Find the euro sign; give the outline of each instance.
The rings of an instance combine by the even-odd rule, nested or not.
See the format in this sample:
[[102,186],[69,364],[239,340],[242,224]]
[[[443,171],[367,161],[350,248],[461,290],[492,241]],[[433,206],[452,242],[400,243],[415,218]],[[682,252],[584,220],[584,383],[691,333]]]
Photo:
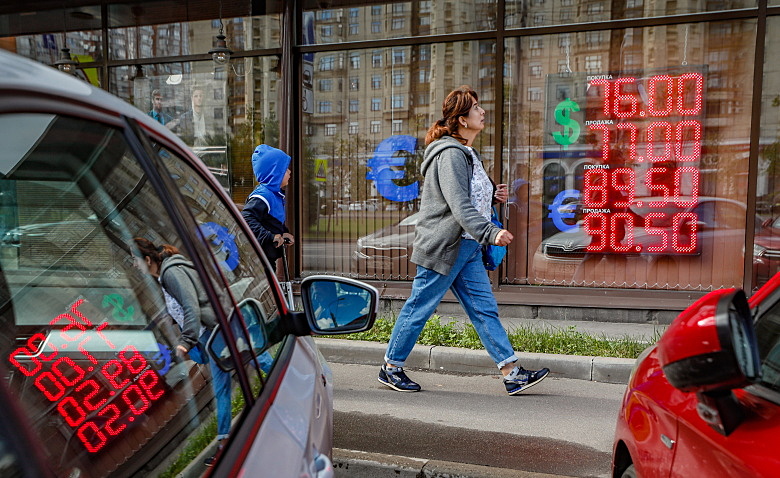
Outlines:
[[375,181],[377,192],[390,201],[402,202],[411,201],[419,196],[419,183],[415,182],[405,186],[400,186],[394,181],[403,179],[406,171],[393,169],[405,165],[406,157],[400,153],[405,152],[411,154],[415,153],[417,138],[407,135],[394,135],[382,141],[377,147],[372,158],[368,160],[367,165],[372,170],[366,173],[366,179]]
[[215,254],[220,259],[220,263],[227,271],[232,271],[239,265],[239,251],[235,239],[235,235],[229,233],[228,229],[224,226],[213,222],[208,222],[201,225],[199,228],[205,239],[211,246]]
[[550,211],[548,216],[559,230],[563,232],[573,232],[579,228],[578,224],[570,225],[565,223],[562,219],[570,219],[574,218],[577,205],[576,202],[563,204],[566,199],[579,199],[581,193],[577,190],[564,190],[557,195],[548,207]]
[[578,122],[571,118],[571,111],[580,111],[579,104],[568,98],[556,106],[554,113],[557,123],[564,127],[562,132],[557,131],[552,133],[554,140],[563,147],[566,151],[570,145],[576,142],[580,134],[580,126]]
[[158,373],[163,376],[170,370],[172,361],[171,353],[168,347],[158,342],[158,350],[154,352],[147,352],[145,356],[149,362],[156,366]]

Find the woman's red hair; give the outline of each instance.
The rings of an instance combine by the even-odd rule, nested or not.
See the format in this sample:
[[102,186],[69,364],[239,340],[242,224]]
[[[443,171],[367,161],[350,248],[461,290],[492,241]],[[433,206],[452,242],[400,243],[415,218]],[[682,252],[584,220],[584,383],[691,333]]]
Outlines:
[[180,251],[175,246],[168,244],[164,244],[157,246],[146,238],[136,237],[133,240],[137,249],[140,253],[142,258],[148,257],[159,267],[163,260],[164,259],[176,254],[180,254]]
[[458,119],[463,116],[468,116],[473,105],[478,102],[478,97],[476,92],[468,85],[464,85],[449,93],[443,102],[442,109],[442,118],[433,123],[426,134],[425,143],[427,145],[443,136],[448,135],[453,137],[465,145],[468,142],[458,134],[459,123]]

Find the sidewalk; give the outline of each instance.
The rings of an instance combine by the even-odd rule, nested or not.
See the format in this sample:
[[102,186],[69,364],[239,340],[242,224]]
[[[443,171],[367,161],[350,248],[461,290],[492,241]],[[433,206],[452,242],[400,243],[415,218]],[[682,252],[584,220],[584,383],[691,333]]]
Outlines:
[[[335,448],[333,452],[333,462],[336,476],[346,478],[418,477],[435,478],[487,478],[520,477],[535,478],[552,477],[547,475],[433,460],[424,460]],[[528,369],[549,368],[553,377],[623,384],[627,382],[635,360],[605,357],[544,354],[518,352],[520,363]],[[473,350],[450,347],[416,345],[406,363],[406,368],[436,371],[477,374],[497,374],[495,365],[484,350]],[[507,329],[526,327],[545,330],[567,329],[573,327],[576,331],[598,336],[603,335],[610,338],[630,337],[651,342],[665,331],[666,325],[627,323],[501,318]],[[383,360],[386,343],[333,339],[315,338],[318,348],[329,362],[372,365],[380,366]],[[452,321],[463,322],[467,319],[442,315],[440,319],[443,324]]]

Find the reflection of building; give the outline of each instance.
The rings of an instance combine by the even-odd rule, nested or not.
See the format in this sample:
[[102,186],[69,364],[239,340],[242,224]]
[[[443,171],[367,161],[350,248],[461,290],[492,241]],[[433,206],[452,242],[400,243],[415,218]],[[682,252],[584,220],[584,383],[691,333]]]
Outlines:
[[[326,9],[300,7],[301,31],[283,33],[283,2],[265,2],[262,12],[238,6],[241,2],[223,1],[223,30],[235,55],[228,66],[217,66],[203,59],[220,27],[218,7],[202,11],[145,12],[151,3],[135,10],[108,2],[111,19],[103,30],[100,7],[86,7],[78,12],[93,14],[92,22],[67,16],[68,26],[50,22],[45,30],[0,31],[5,47],[47,63],[55,60],[65,28],[71,52],[93,58],[99,84],[138,105],[139,82],[180,73],[185,83],[195,75],[209,75],[228,86],[222,98],[216,100],[210,115],[224,119],[229,176],[221,176],[221,164],[210,164],[212,152],[203,157],[239,203],[254,186],[249,157],[258,142],[287,146],[294,159],[294,204],[297,232],[320,242],[330,261],[325,271],[304,247],[296,266],[301,276],[315,272],[352,273],[347,259],[359,238],[401,221],[415,204],[397,204],[384,198],[367,177],[376,147],[393,134],[417,138],[416,152],[397,152],[404,160],[392,170],[403,171],[398,187],[417,180],[414,167],[428,126],[440,116],[440,103],[447,91],[464,83],[475,87],[488,114],[488,127],[477,146],[494,178],[506,181],[527,180],[526,208],[509,220],[518,239],[500,279],[510,295],[535,281],[531,258],[546,234],[543,220],[556,196],[568,190],[581,190],[585,167],[594,162],[593,147],[598,135],[582,127],[580,142],[564,152],[547,137],[556,121],[551,109],[571,94],[565,85],[550,86],[550,78],[574,74],[591,75],[659,71],[685,66],[706,68],[703,147],[699,167],[700,194],[747,203],[749,213],[776,214],[776,179],[780,166],[780,72],[770,60],[763,63],[763,91],[752,91],[756,42],[773,45],[777,12],[770,7],[767,18],[760,16],[753,2],[660,2],[653,0],[505,0],[428,0],[354,3],[336,0]],[[579,288],[563,287],[535,300],[541,303],[588,304]],[[760,128],[758,152],[750,163],[750,130]],[[643,286],[619,286],[617,293],[643,298]],[[315,166],[327,164],[326,181],[314,181]],[[294,73],[290,97],[279,97],[290,72]],[[754,94],[762,96],[760,121],[751,108]],[[367,278],[397,277],[399,271],[373,272]],[[289,50],[292,66],[287,72],[279,59]],[[718,12],[717,21],[699,21],[703,12]],[[607,277],[592,282],[593,287],[612,287]],[[746,191],[756,188],[758,211]],[[687,286],[705,290],[713,285],[705,281]],[[693,296],[667,295],[686,303]],[[755,170],[756,184],[749,184],[751,167]],[[755,38],[755,31],[766,31],[767,38]],[[370,199],[374,210],[359,206]],[[702,259],[696,267],[713,268]],[[728,10],[739,9],[741,14],[731,17]]]

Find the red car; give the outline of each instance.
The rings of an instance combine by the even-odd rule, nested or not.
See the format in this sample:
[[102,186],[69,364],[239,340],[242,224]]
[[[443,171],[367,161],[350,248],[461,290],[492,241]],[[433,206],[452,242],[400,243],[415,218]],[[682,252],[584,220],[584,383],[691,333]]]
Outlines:
[[776,451],[780,438],[780,275],[776,275],[748,301],[741,289],[714,290],[681,313],[655,345],[647,349],[639,358],[630,378],[617,422],[612,464],[612,477],[780,477],[780,454]]

